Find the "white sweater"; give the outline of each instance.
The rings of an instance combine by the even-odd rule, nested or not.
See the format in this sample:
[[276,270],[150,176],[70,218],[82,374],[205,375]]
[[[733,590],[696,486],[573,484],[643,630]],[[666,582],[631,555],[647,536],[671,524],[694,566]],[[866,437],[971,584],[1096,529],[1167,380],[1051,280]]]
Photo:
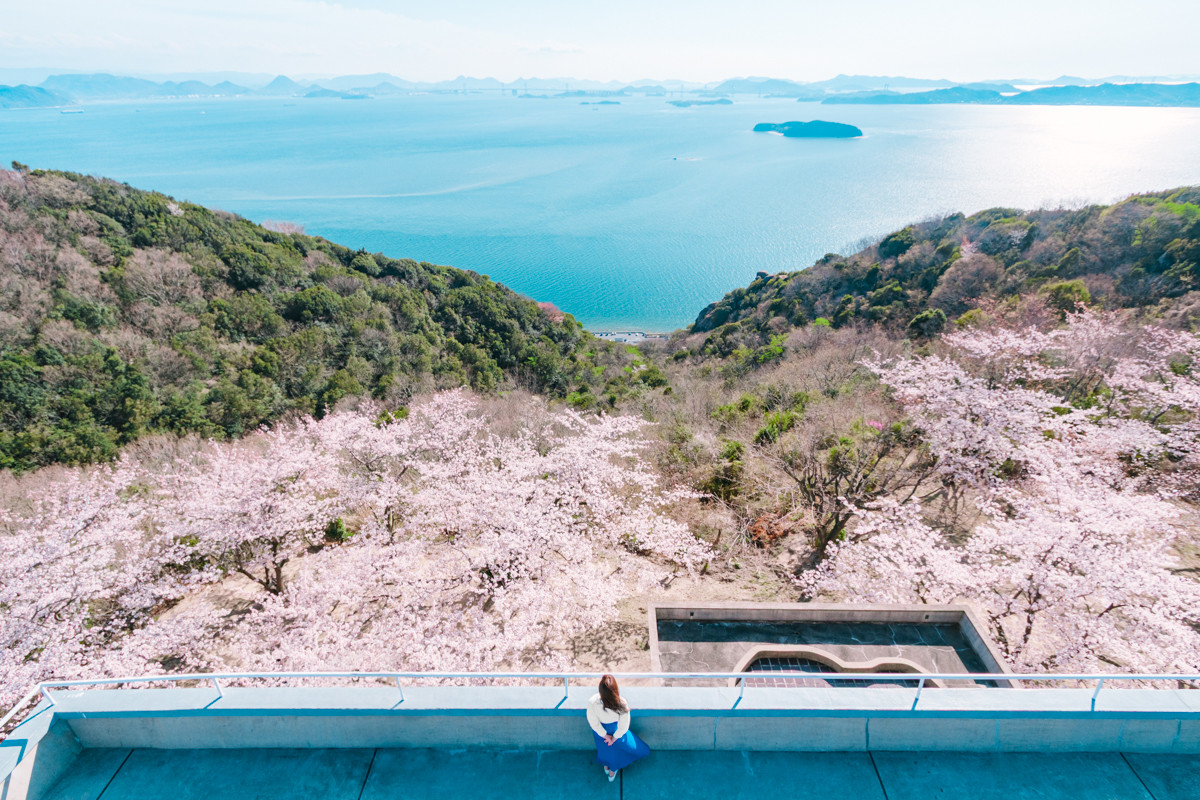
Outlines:
[[596,734],[602,737],[607,734],[602,725],[617,722],[617,728],[613,736],[619,739],[629,730],[630,720],[630,714],[628,707],[623,714],[604,707],[600,694],[596,693],[589,700],[587,704],[587,718],[589,725]]

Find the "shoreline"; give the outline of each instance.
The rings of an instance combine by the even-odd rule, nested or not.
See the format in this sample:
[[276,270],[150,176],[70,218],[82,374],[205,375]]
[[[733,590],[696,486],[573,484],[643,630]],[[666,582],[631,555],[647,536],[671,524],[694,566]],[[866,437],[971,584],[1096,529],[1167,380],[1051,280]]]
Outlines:
[[649,332],[637,330],[617,331],[612,330],[594,331],[587,332],[599,339],[616,342],[633,343],[651,340],[665,341],[670,338],[670,333],[654,332]]

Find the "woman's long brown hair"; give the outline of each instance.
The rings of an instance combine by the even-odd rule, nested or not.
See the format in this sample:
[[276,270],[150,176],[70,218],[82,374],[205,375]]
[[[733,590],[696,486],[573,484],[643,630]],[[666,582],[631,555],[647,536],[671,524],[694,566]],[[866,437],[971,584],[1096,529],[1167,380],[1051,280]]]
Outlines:
[[627,705],[620,695],[618,685],[614,676],[610,674],[605,674],[601,679],[599,685],[599,692],[603,706],[607,709],[615,711],[619,713],[623,713],[628,709]]

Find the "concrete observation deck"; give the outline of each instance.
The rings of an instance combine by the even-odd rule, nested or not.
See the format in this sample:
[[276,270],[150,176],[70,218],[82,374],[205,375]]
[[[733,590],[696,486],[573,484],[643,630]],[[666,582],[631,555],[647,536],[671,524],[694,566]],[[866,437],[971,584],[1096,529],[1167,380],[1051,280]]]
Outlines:
[[0,745],[0,800],[179,800],[225,798],[381,800],[395,798],[677,798],[681,797],[758,798],[782,793],[884,800],[935,798],[1081,800],[1195,800],[1200,797],[1200,694],[1194,690],[1106,689],[1091,709],[1092,689],[926,688],[916,710],[909,689],[750,688],[713,687],[629,686],[625,693],[635,709],[633,727],[655,751],[610,784],[592,760],[594,750],[582,711],[593,687],[492,687],[443,687],[396,687],[225,689],[223,697],[210,688],[55,691],[55,705],[44,703]]
[[85,749],[70,772],[44,795],[49,800],[205,800],[216,798],[271,798],[275,800],[414,800],[548,798],[579,800],[676,800],[686,797],[757,800],[766,797],[840,797],[858,800],[924,800],[939,797],[1003,800],[1030,798],[1078,798],[1146,800],[1194,800],[1200,796],[1200,777],[1194,755],[1102,754],[843,752],[657,751],[609,783],[586,751],[355,749],[247,749],[215,750]]

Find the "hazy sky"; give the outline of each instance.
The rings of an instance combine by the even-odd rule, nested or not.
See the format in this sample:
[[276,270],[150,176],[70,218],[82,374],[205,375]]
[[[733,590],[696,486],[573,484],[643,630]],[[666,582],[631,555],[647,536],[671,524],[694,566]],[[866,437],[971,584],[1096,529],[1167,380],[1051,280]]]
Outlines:
[[0,19],[0,68],[38,67],[135,73],[164,73],[232,70],[300,75],[388,72],[413,80],[437,80],[462,74],[510,79],[534,76],[629,80],[648,77],[709,81],[748,74],[817,81],[842,72],[976,80],[985,78],[1181,74],[1200,73],[1195,39],[1200,27],[1200,2],[1181,0],[1008,0],[999,3],[961,0],[609,0],[581,4],[564,0],[345,0],[337,3],[303,0],[2,0]]

